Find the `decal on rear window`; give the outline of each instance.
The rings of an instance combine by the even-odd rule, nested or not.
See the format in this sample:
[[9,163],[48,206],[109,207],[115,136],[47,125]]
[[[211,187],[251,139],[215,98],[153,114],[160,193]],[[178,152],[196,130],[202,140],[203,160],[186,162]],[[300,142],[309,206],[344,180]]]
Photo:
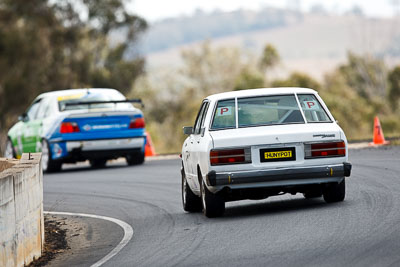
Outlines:
[[302,109],[307,122],[329,122],[331,121],[327,114],[314,95],[310,94],[299,94],[298,97]]
[[232,109],[234,108],[230,107],[220,107],[222,108],[218,108],[217,111],[216,115],[219,116],[231,116],[232,114]]
[[304,101],[303,105],[304,107],[304,109],[309,110],[317,110],[319,109],[318,104],[318,103],[314,101],[308,100],[309,101]]
[[234,99],[230,99],[228,100],[222,100],[218,101],[217,108],[216,108],[212,124],[211,129],[216,129],[235,128],[236,126],[235,105],[235,101]]

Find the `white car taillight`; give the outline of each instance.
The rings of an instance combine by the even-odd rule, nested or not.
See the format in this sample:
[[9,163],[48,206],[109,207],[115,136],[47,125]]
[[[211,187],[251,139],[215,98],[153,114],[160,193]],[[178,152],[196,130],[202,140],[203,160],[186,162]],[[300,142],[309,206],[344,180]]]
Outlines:
[[250,148],[235,148],[233,149],[223,149],[211,150],[210,153],[210,162],[212,166],[218,165],[235,164],[251,163],[251,152]]
[[337,142],[330,142],[312,143],[304,144],[305,152],[305,159],[319,158],[336,157],[342,157],[346,156],[346,146],[344,141],[341,141]]

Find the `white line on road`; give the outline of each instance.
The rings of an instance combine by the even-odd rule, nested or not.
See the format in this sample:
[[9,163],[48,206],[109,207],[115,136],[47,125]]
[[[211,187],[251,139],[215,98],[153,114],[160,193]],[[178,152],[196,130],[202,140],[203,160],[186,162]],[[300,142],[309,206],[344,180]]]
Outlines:
[[90,266],[92,267],[98,267],[104,264],[105,263],[122,250],[128,243],[131,239],[133,235],[133,230],[131,226],[125,222],[118,219],[113,218],[104,216],[89,214],[80,213],[60,212],[54,212],[44,211],[45,214],[58,215],[77,216],[84,217],[88,217],[97,219],[101,219],[113,222],[117,224],[124,229],[124,236],[118,245],[108,254],[100,260]]

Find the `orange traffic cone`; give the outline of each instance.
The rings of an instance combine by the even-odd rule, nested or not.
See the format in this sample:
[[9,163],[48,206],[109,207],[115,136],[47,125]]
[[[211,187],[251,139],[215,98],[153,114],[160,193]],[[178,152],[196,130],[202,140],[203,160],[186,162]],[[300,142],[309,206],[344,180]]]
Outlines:
[[156,155],[155,150],[153,146],[152,141],[150,136],[146,131],[146,138],[145,153],[145,157],[149,157],[154,156]]
[[385,145],[389,144],[389,142],[385,140],[384,136],[383,131],[380,124],[379,118],[376,116],[374,119],[374,125],[373,138],[373,142],[372,142],[368,145]]

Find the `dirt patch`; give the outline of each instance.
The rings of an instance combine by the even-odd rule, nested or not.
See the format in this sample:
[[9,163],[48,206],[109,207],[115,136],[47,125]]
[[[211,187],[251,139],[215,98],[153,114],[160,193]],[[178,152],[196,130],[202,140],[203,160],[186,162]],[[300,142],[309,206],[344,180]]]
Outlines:
[[41,257],[32,262],[28,267],[33,267],[44,266],[48,264],[48,262],[55,258],[56,255],[69,249],[67,240],[66,235],[67,230],[62,227],[66,225],[65,219],[55,219],[49,216],[45,216],[44,219],[45,241],[44,250]]
[[123,236],[123,232],[122,228],[112,222],[91,218],[87,218],[79,216],[69,216],[50,214],[45,216],[45,247],[41,257],[29,265],[30,267],[42,266],[51,267],[90,266],[106,255],[119,243]]

